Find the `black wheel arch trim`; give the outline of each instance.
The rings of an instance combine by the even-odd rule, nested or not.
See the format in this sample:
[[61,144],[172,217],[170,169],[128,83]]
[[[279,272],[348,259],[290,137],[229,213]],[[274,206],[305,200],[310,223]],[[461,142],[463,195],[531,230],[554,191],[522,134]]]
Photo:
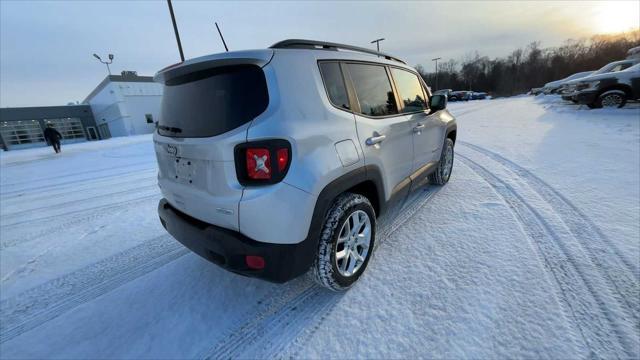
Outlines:
[[[448,124],[446,128],[445,137],[446,138],[450,137],[449,136],[452,132],[456,132],[456,136],[457,134],[457,123],[453,122],[449,124]],[[454,140],[454,145],[455,143],[455,138]]]
[[323,221],[334,199],[342,193],[356,186],[365,182],[370,181],[375,185],[381,210],[383,208],[385,201],[384,187],[381,172],[376,166],[368,165],[360,167],[338,177],[325,186],[318,196],[316,202],[307,239],[311,238],[314,234],[319,235]]

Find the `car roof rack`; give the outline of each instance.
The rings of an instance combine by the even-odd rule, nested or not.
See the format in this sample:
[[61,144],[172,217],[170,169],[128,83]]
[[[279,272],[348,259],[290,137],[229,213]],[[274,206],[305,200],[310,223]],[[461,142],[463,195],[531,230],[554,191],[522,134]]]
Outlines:
[[310,49],[331,50],[336,51],[340,49],[370,54],[382,57],[388,60],[396,61],[406,65],[404,61],[388,54],[365,48],[349,45],[329,42],[301,39],[287,39],[274,44],[269,48],[276,49],[296,48],[303,49]]

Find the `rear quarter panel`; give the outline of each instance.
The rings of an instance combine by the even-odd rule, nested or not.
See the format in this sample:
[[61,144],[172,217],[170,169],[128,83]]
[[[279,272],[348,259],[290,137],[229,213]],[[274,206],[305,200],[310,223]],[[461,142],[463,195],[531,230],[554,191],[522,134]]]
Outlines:
[[358,142],[354,114],[335,108],[328,100],[317,62],[318,58],[313,52],[294,50],[277,50],[269,65],[264,68],[269,89],[270,104],[265,114],[252,122],[247,134],[247,141],[253,141],[272,138],[284,138],[292,144],[292,159],[289,171],[283,181],[304,191],[317,196],[327,184],[336,178],[356,168],[364,165],[362,150],[357,146],[358,160],[344,167],[336,150],[335,144],[345,140],[352,140],[356,145]]

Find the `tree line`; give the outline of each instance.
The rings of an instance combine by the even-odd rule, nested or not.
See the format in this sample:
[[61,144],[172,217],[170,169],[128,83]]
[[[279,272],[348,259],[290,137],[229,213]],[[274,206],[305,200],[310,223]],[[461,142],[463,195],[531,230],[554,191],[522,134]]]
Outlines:
[[[524,48],[518,48],[505,57],[491,59],[476,52],[459,61],[451,59],[438,64],[438,89],[469,90],[488,92],[494,96],[509,96],[528,92],[531,88],[543,86],[547,82],[558,80],[578,72],[596,70],[610,62],[625,58],[629,49],[640,45],[640,30],[611,35],[596,35],[589,39],[568,40],[560,47],[540,48],[540,42],[533,42]],[[432,89],[436,91],[436,72],[426,72],[420,64],[415,67]]]

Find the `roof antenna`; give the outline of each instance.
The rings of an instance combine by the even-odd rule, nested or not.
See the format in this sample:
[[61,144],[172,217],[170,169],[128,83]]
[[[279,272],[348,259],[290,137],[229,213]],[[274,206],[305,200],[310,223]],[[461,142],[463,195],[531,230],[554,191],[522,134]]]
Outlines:
[[215,27],[216,25],[217,30],[222,41],[226,51],[228,52],[229,50],[224,39],[224,38],[218,25],[216,21],[215,23]]
[[179,51],[180,57],[182,62],[184,62],[184,56],[182,47],[176,22],[171,0],[167,0],[167,2],[169,9],[172,22],[176,39]]

